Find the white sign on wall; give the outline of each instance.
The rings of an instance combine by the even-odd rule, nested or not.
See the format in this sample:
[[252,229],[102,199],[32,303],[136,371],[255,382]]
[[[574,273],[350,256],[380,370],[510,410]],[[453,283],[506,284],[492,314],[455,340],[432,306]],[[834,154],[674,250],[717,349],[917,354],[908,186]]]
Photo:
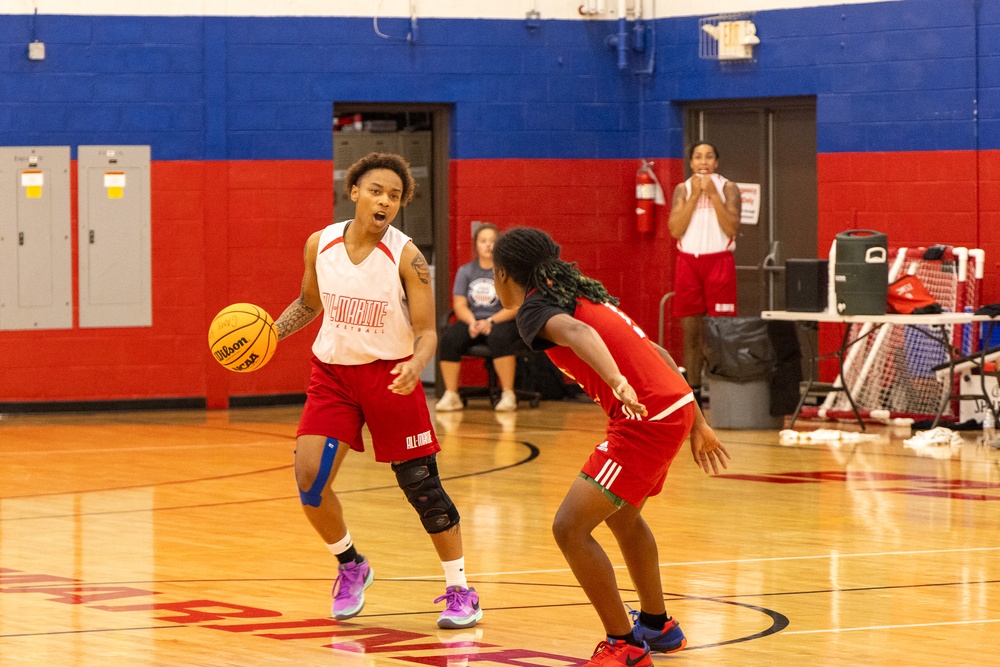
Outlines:
[[759,218],[760,207],[761,201],[761,185],[756,183],[736,183],[741,195],[741,224],[746,224],[757,225]]

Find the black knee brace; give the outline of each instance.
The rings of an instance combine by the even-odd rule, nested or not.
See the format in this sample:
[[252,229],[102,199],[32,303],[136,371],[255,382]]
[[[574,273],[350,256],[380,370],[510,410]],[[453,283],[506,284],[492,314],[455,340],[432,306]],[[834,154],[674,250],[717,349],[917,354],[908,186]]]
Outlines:
[[417,512],[426,531],[430,534],[443,532],[459,523],[460,517],[457,509],[440,484],[435,454],[392,465],[398,484],[403,491],[407,499]]

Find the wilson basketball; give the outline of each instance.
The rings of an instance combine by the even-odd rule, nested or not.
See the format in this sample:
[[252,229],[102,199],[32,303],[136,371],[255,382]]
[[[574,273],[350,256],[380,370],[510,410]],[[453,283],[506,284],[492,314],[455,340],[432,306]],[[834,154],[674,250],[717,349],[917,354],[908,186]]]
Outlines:
[[249,372],[258,370],[266,364],[274,354],[277,343],[277,334],[271,317],[262,309],[250,303],[238,303],[226,307],[215,316],[210,327],[208,337],[211,352],[218,362],[228,369],[237,372]]

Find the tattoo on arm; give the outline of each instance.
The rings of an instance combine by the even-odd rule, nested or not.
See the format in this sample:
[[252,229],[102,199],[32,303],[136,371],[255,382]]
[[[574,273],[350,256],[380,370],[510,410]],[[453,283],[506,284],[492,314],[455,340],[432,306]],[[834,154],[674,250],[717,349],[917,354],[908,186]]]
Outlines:
[[726,194],[727,198],[727,204],[733,217],[739,220],[742,207],[741,194],[737,186],[733,185],[731,188],[727,187],[728,193]]
[[430,284],[430,273],[428,265],[422,253],[418,251],[411,263],[411,266],[416,273],[418,278],[425,284]]
[[278,339],[280,340],[296,332],[311,322],[318,314],[316,310],[306,304],[304,298],[300,296],[300,298],[286,309],[275,323],[278,334]]
[[675,189],[672,204],[675,208],[680,205],[684,203],[687,199],[686,190],[683,186],[683,184],[679,184]]

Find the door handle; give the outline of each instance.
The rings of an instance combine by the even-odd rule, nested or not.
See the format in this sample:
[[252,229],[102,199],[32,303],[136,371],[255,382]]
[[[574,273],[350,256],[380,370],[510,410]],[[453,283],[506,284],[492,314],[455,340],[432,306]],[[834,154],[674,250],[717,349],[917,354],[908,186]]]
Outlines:
[[89,243],[94,245],[95,241],[95,234],[94,230],[90,230],[89,233]]
[[764,257],[760,265],[762,269],[769,269],[776,266],[779,245],[779,241],[775,240],[772,243],[770,252]]
[[24,235],[23,231],[18,233],[18,238],[19,246],[23,246],[24,244]]

